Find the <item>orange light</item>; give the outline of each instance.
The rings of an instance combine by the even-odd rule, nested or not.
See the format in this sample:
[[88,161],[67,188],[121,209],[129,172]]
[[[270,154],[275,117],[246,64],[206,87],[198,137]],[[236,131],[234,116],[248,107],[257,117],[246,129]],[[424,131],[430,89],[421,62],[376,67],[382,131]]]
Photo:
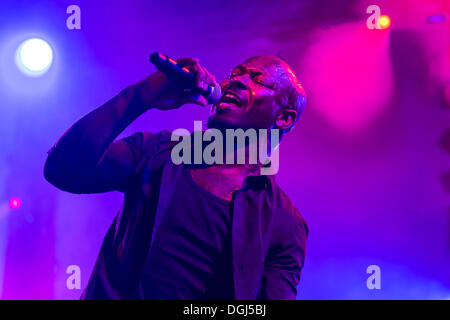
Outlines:
[[391,23],[390,17],[387,15],[381,15],[378,20],[379,27],[382,29],[385,29],[389,27]]

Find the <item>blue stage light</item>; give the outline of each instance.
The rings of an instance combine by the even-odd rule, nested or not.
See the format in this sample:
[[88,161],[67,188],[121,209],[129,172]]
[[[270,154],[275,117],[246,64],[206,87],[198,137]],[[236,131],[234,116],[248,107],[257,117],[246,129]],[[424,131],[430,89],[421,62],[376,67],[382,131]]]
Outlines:
[[53,53],[52,49],[49,44],[45,41],[41,39],[37,38],[33,38],[25,41],[20,45],[17,51],[16,56],[16,62],[20,70],[24,73],[30,76],[39,76],[45,73],[50,67],[52,63],[53,57]]

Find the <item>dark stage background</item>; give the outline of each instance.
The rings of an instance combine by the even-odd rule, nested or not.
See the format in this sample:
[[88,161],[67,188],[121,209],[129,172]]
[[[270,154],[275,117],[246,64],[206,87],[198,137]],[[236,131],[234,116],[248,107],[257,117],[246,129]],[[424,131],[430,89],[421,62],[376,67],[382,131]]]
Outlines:
[[[0,297],[4,299],[77,299],[86,285],[106,230],[121,204],[121,194],[75,195],[61,192],[45,181],[42,173],[47,151],[75,121],[112,97],[129,84],[135,83],[155,69],[148,61],[149,52],[160,51],[174,57],[196,57],[221,81],[234,66],[251,56],[262,54],[280,54],[293,66],[308,94],[307,107],[294,131],[286,137],[280,148],[280,169],[278,181],[308,222],[310,229],[307,256],[297,299],[450,299],[450,95],[449,2],[434,0],[326,1],[322,0],[232,1],[20,1],[0,2]],[[193,104],[174,111],[150,111],[133,123],[122,136],[139,131],[185,128],[192,131],[194,119],[206,121],[209,112]],[[21,42],[32,37],[44,38],[53,48],[54,59],[49,71],[40,77],[29,77],[21,73],[14,62],[14,54]],[[367,28],[367,6],[375,4],[391,18],[391,27],[380,30]],[[69,30],[66,26],[67,6],[77,4],[81,10],[81,30]],[[75,264],[81,269],[81,289],[68,290],[66,268]],[[366,282],[370,265],[378,265],[381,272],[381,289],[368,289]],[[442,23],[426,24],[426,16],[442,13],[448,19]],[[16,210],[10,200],[16,197],[22,202]]]

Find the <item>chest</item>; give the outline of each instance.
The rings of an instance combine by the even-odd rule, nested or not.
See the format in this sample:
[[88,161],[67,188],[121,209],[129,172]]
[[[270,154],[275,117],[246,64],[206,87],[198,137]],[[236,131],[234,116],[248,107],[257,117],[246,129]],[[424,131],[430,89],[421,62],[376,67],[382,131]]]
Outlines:
[[225,200],[231,201],[233,192],[241,188],[244,178],[231,172],[222,170],[206,169],[199,170],[188,170],[191,176],[193,181],[202,188],[216,196]]

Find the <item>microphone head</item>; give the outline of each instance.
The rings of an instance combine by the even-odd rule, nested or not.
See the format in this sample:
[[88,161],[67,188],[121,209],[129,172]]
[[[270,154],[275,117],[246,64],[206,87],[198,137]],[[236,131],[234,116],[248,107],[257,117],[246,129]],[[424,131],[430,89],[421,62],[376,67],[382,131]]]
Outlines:
[[208,88],[206,96],[205,96],[207,101],[209,104],[213,104],[219,101],[222,96],[222,93],[221,88],[219,84],[216,84],[216,86],[212,87],[211,86]]

